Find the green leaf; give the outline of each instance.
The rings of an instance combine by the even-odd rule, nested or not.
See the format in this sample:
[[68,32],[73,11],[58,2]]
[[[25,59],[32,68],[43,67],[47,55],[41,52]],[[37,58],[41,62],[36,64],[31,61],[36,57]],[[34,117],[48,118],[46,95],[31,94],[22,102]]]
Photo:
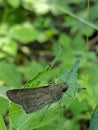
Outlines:
[[[71,41],[70,37],[65,34],[62,33],[59,38],[59,42],[63,47],[64,51],[67,51],[65,52],[69,54],[71,50],[72,53],[71,45]],[[66,45],[65,43],[66,40]]]
[[0,86],[0,94],[5,96],[6,95],[6,91],[10,89],[9,88],[8,86]]
[[27,63],[21,67],[20,66],[21,71],[24,75],[25,77],[24,78],[28,80],[32,77],[32,78],[35,77],[36,74],[42,70],[42,68],[41,64],[40,64],[37,62],[32,61],[32,62]]
[[12,28],[12,31],[11,29],[9,36],[10,34],[10,37],[14,38],[19,41],[25,43],[33,41],[37,39],[38,35],[38,33],[36,29],[27,23],[27,25],[18,25]]
[[92,22],[82,18],[80,16],[76,16],[76,14],[75,14],[68,9],[64,8],[67,6],[64,7],[64,5],[62,9],[62,6],[56,5],[58,6],[56,6],[58,10],[66,14],[67,14],[73,18],[79,21],[84,24],[89,26],[95,29],[95,30],[98,29],[98,28],[97,24],[92,23]]
[[[86,47],[84,43],[85,43],[84,39],[83,39],[82,35],[78,34],[77,35],[73,40],[72,48],[73,47],[75,51],[75,52],[80,50],[83,51],[81,50],[86,50]],[[77,43],[78,43],[78,44],[77,45]]]
[[[79,60],[77,60],[73,65],[71,68],[66,71],[63,72],[57,79],[57,81],[62,82],[66,82],[68,86],[68,90],[63,96],[61,102],[62,100],[61,105],[62,106],[60,109],[60,103],[59,101],[55,102],[49,106],[48,110],[47,108],[48,106],[45,107],[41,109],[36,112],[30,114],[26,114],[22,109],[21,107],[13,103],[11,103],[10,110],[10,116],[13,126],[18,130],[28,130],[26,129],[30,130],[41,127],[50,122],[54,119],[58,117],[61,113],[62,112],[64,111],[64,106],[70,105],[68,104],[71,103],[72,99],[73,99],[72,97],[74,96],[74,99],[77,92],[77,82],[76,84],[77,76],[77,71],[79,63]],[[72,96],[67,96],[70,95]],[[47,114],[44,114],[45,113]]]
[[7,130],[7,129],[5,125],[4,121],[1,115],[0,116],[0,130]]
[[0,80],[4,81],[6,85],[7,83],[8,86],[19,87],[22,85],[21,81],[21,77],[18,71],[17,70],[16,66],[13,64],[3,61],[1,61],[0,64]]
[[78,59],[72,66],[70,69],[66,70],[58,77],[58,81],[61,82],[65,82],[69,87],[68,91],[67,91],[69,95],[71,95],[73,98],[77,92],[78,88],[77,85],[77,81],[76,83],[77,79],[77,71],[79,64],[80,61]]
[[7,112],[9,104],[8,100],[2,96],[0,96],[0,105],[3,107],[0,107],[0,115],[3,115]]
[[21,1],[19,0],[11,1],[13,0],[7,0],[8,3],[14,8],[18,8],[20,4]]
[[97,105],[92,115],[92,118],[91,118],[89,130],[98,130],[98,105]]
[[48,12],[50,10],[50,6],[51,6],[50,2],[49,2],[45,0],[36,0],[38,1],[34,1],[34,9],[37,14],[44,14]]
[[0,37],[0,58],[6,57],[10,57],[15,58],[15,55],[16,57],[18,47],[16,42],[13,40],[7,37]]

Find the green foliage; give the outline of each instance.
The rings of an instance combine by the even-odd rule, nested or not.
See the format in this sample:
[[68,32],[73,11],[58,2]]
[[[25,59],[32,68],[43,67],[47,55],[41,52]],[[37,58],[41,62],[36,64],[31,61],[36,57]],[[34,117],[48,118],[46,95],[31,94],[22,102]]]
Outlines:
[[[97,106],[98,92],[98,52],[98,47],[97,43],[98,39],[97,33],[98,27],[98,0],[89,0],[87,1],[79,0],[17,0],[13,1],[9,0],[0,0],[0,107],[0,125],[0,129],[4,130],[8,128],[11,130],[15,127],[18,129],[25,129],[25,130],[33,128],[40,130],[48,129],[49,130],[58,130],[62,129],[71,130],[81,130],[79,129],[87,130],[88,128],[91,130],[97,129],[97,112],[97,108],[94,107]],[[62,106],[66,103],[67,109],[61,109],[61,113],[67,113],[63,116],[56,114],[59,116],[55,116],[59,107],[59,102],[52,104],[48,110],[47,114],[42,122],[39,121],[43,114],[46,108],[44,108],[35,113],[29,115],[25,114],[23,110],[18,106],[12,103],[9,109],[9,101],[6,96],[6,91],[10,89],[25,87],[38,87],[44,85],[50,84],[54,82],[65,82],[70,86],[68,90],[69,96],[65,94],[62,100]],[[77,76],[76,70],[69,74],[71,68],[67,70],[78,57],[81,61],[78,71],[78,86],[75,81]],[[87,122],[90,122],[91,114],[95,109],[95,111],[91,120],[90,129]],[[52,69],[46,71],[48,67],[45,67],[52,62]],[[74,93],[76,98],[71,102],[68,98],[70,97],[74,97]],[[80,87],[79,93],[77,93],[77,86]],[[60,55],[58,49],[60,45],[61,50]],[[69,118],[66,116],[71,113],[71,117]],[[76,63],[75,66],[78,66],[78,61]],[[10,114],[6,113],[10,110]],[[54,60],[56,56],[58,59]],[[81,90],[81,88],[87,88],[85,89]],[[28,83],[32,83],[30,84],[27,86]]]
[[24,25],[26,24],[22,25],[19,25],[21,26],[17,25],[11,29],[10,33],[10,37],[14,38],[15,39],[20,41],[21,42],[25,43],[30,42],[36,40],[39,35],[38,34],[37,30],[33,27],[30,25],[28,24]]
[[9,104],[7,99],[3,98],[5,97],[0,97],[0,104],[2,104],[2,107],[0,107],[0,115],[3,115],[7,112]]
[[16,67],[14,64],[11,64],[7,62],[3,61],[1,61],[0,64],[0,79],[5,82],[8,86],[19,87],[22,85],[21,82],[21,75],[17,72]]
[[[27,115],[20,107],[15,104],[12,103],[10,107],[10,115],[12,123],[15,128],[19,130],[24,130],[28,129],[30,130],[41,127],[42,126],[43,126],[55,118],[60,114],[62,113],[60,113],[64,108],[64,106],[67,106],[71,101],[73,96],[74,99],[77,92],[77,86],[76,82],[77,76],[77,72],[76,74],[78,67],[79,61],[77,60],[71,68],[66,71],[65,71],[57,78],[58,82],[66,82],[69,87],[68,88],[68,95],[65,94],[61,100],[61,103],[59,102],[54,103],[53,104],[52,106],[51,104],[47,111],[45,116],[44,117],[45,110],[46,112],[47,107],[43,108],[40,110],[34,113],[30,114]],[[61,107],[60,107],[59,103],[61,104]],[[43,117],[42,121],[41,118],[41,117]],[[27,85],[28,87],[28,84]],[[71,96],[68,96],[69,95]]]
[[1,115],[0,116],[0,130],[7,130],[7,129],[5,125],[4,121]]
[[89,130],[97,130],[98,128],[98,105],[97,105],[92,115],[91,122],[90,121],[90,126]]

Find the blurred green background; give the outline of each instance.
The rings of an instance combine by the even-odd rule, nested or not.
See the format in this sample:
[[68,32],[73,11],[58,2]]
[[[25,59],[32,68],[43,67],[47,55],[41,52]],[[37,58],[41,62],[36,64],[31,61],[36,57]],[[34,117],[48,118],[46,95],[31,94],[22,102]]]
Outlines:
[[[51,83],[59,74],[67,68],[71,66],[76,59],[80,58],[80,64],[78,72],[78,83],[79,87],[83,87],[87,89],[82,91],[77,95],[77,98],[72,102],[63,115],[57,119],[38,129],[39,130],[84,130],[88,130],[91,114],[97,104],[98,100],[98,64],[98,36],[97,32],[98,28],[98,0],[36,0],[5,0],[0,0],[0,107],[0,124],[2,124],[0,130],[4,130],[8,129],[13,130],[13,126],[10,122],[10,115],[8,115],[9,105],[9,101],[4,93],[9,89],[20,88],[24,85],[23,84],[37,75],[40,71],[44,70],[47,65],[52,62],[59,52],[59,46],[62,50],[60,56],[56,62],[52,70],[45,75],[40,77],[38,81]],[[30,130],[30,128],[27,129]]]

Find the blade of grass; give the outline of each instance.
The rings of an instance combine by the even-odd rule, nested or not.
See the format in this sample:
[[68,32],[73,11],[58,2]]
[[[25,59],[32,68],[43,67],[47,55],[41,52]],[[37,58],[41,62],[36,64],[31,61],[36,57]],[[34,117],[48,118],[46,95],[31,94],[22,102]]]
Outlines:
[[63,8],[58,5],[57,6],[56,5],[57,9],[67,14],[77,20],[95,29],[96,30],[98,30],[98,26],[94,24],[89,21],[79,17],[80,16],[77,16],[68,10]]

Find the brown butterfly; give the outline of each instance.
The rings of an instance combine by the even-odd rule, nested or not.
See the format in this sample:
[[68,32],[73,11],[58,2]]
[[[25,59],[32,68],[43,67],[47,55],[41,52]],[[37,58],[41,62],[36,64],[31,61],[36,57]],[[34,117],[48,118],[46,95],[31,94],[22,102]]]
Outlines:
[[34,112],[43,107],[47,105],[49,105],[56,101],[58,101],[61,97],[64,91],[65,93],[67,90],[68,86],[63,83],[58,83],[60,84],[52,85],[44,86],[37,88],[26,88],[20,89],[8,90],[6,93],[9,99],[13,102],[18,104],[22,106],[26,113],[29,113]]

